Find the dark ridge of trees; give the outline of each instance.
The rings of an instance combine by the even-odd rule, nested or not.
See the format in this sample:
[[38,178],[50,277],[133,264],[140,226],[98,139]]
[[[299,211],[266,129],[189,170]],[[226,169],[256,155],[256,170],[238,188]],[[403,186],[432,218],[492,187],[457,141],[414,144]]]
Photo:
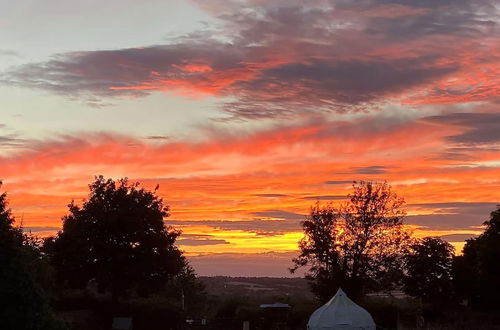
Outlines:
[[[65,311],[87,310],[94,314],[92,321],[104,328],[108,327],[110,317],[118,312],[133,317],[138,329],[163,328],[166,322],[181,328],[186,317],[211,315],[227,328],[241,328],[241,320],[262,320],[258,306],[241,295],[241,303],[235,303],[230,296],[225,296],[226,304],[204,292],[204,287],[179,249],[174,244],[180,232],[164,224],[164,218],[169,216],[169,208],[157,194],[125,179],[116,181],[99,176],[89,186],[89,197],[78,206],[74,201],[69,204],[69,213],[63,219],[63,228],[56,236],[45,240],[43,246],[36,237],[24,234],[20,228],[14,227],[14,219],[8,207],[6,193],[0,195],[0,303],[1,329],[44,330],[64,328],[51,311],[51,303]],[[348,201],[339,206],[315,204],[302,224],[305,236],[300,242],[300,255],[294,259],[293,271],[300,267],[309,267],[306,275],[313,293],[323,302],[331,297],[340,285],[355,300],[367,292],[403,288],[408,295],[419,298],[418,309],[426,308],[435,315],[448,308],[451,314],[467,310],[456,303],[466,298],[475,308],[467,311],[486,315],[481,309],[499,309],[497,298],[500,291],[500,206],[491,213],[483,234],[467,241],[461,256],[453,256],[453,246],[438,238],[414,239],[403,227],[404,201],[395,194],[387,183],[360,182],[354,184]],[[55,282],[59,283],[57,300],[49,294]],[[85,288],[75,300],[69,288]],[[103,293],[111,293],[113,302],[108,297],[95,294],[95,289]],[[311,312],[306,308],[300,317],[306,319]],[[92,328],[93,324],[83,321],[83,328]],[[64,306],[68,301],[73,307]],[[154,297],[144,298],[153,293]]]
[[362,182],[353,184],[353,192],[348,196],[349,201],[336,208],[331,205],[321,206],[317,204],[311,208],[310,214],[302,223],[305,236],[299,243],[300,255],[293,259],[294,265],[292,272],[300,267],[309,266],[306,277],[310,282],[313,293],[323,302],[329,299],[340,286],[351,296],[357,298],[369,290],[387,290],[399,283],[402,276],[403,255],[408,246],[410,235],[403,227],[403,219],[405,212],[402,207],[405,201],[395,194],[387,183]]
[[443,306],[461,302],[465,299],[474,306],[480,308],[499,308],[498,299],[500,292],[500,206],[492,212],[489,220],[485,222],[485,232],[478,237],[467,240],[463,250],[463,255],[454,256],[454,248],[444,240],[434,237],[415,239],[403,227],[405,212],[402,208],[404,201],[391,191],[391,187],[386,183],[362,182],[353,183],[353,192],[349,195],[348,202],[336,207],[330,204],[323,206],[318,203],[312,207],[310,213],[302,223],[304,237],[299,243],[300,255],[293,259],[294,267],[290,269],[292,273],[300,267],[308,267],[306,274],[313,292],[321,303],[327,301],[340,286],[351,296],[356,299],[371,291],[380,291],[401,288],[409,295],[420,299],[422,303],[437,306]]
[[74,201],[69,204],[69,214],[63,217],[63,227],[56,237],[46,240],[44,247],[55,270],[58,281],[68,288],[83,288],[92,283],[101,292],[110,292],[116,304],[120,298],[132,293],[144,296],[163,289],[167,282],[188,266],[182,252],[173,244],[180,233],[164,224],[164,218],[168,216],[169,209],[155,191],[149,191],[140,187],[138,183],[129,183],[126,178],[116,181],[99,176],[89,186],[88,199],[79,207]]
[[455,288],[459,297],[469,300],[473,306],[485,308],[500,308],[498,301],[498,296],[500,292],[500,206],[490,214],[490,219],[483,223],[486,227],[484,232],[480,236],[467,240],[463,250],[463,255],[455,258],[454,263],[454,280]]
[[408,295],[422,299],[423,302],[436,304],[449,302],[452,298],[453,287],[452,284],[452,264],[454,253],[454,249],[452,245],[442,239],[434,237],[425,237],[412,244],[405,258],[405,274],[403,278],[404,290]]
[[49,297],[47,290],[49,283],[49,269],[42,259],[42,255],[37,247],[37,243],[35,239],[24,234],[21,229],[13,227],[14,219],[7,205],[7,196],[4,192],[0,197],[0,325],[0,329],[11,330],[46,330],[61,329],[62,327],[54,318],[49,306]]

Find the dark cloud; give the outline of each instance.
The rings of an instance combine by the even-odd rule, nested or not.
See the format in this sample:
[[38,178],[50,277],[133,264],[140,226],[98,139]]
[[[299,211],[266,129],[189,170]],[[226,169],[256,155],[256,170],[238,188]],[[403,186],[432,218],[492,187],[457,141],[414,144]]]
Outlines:
[[258,77],[250,81],[241,82],[237,85],[257,99],[259,94],[264,96],[261,101],[269,101],[275,103],[283,102],[283,94],[284,90],[287,98],[291,96],[295,102],[306,104],[311,103],[311,99],[325,100],[323,105],[327,107],[330,102],[353,104],[375,100],[387,93],[393,94],[410,87],[416,86],[456,70],[456,66],[437,67],[431,64],[437,59],[422,57],[418,59],[389,60],[379,59],[342,61],[331,60],[312,60],[307,63],[299,63],[287,64],[262,71]]
[[4,124],[0,123],[0,149],[15,149],[19,148],[26,147],[29,141],[20,137],[18,134],[10,132],[10,130],[8,126]]
[[202,237],[192,238],[181,238],[176,241],[176,244],[180,245],[191,246],[207,246],[212,245],[231,244],[225,240],[221,239],[216,239],[208,238],[201,236]]
[[268,198],[276,198],[287,197],[290,195],[284,194],[269,193],[265,193],[263,194],[253,194],[252,196]]
[[464,153],[455,152],[447,151],[448,152],[443,152],[438,154],[437,156],[431,159],[440,160],[465,161],[469,161],[474,159],[471,155]]
[[474,212],[478,210],[483,210],[487,209],[494,210],[498,203],[490,202],[442,202],[440,203],[424,203],[408,204],[409,207],[416,207],[434,209],[445,209],[460,210],[463,212],[470,212],[470,211]]
[[496,209],[498,203],[486,202],[447,202],[443,203],[432,203],[410,204],[407,205],[408,207],[426,210],[432,210],[436,214],[409,216],[406,219],[406,223],[420,225],[432,229],[469,229],[473,227],[481,226],[489,217],[490,212]]
[[[214,42],[208,45],[199,44],[154,46],[142,48],[132,48],[116,50],[79,52],[57,55],[47,62],[27,64],[4,74],[4,81],[32,88],[40,88],[49,90],[60,94],[91,97],[96,96],[116,96],[127,94],[141,96],[158,89],[158,84],[167,79],[182,80],[188,80],[188,76],[195,81],[199,75],[182,70],[183,65],[199,61],[208,62],[217,70],[224,70],[238,65],[238,60],[233,58],[228,52],[224,52],[222,44]],[[149,88],[140,89],[140,85],[150,84]]]
[[443,230],[450,230],[469,229],[482,225],[485,219],[485,217],[463,214],[433,214],[431,215],[421,215],[407,216],[405,220],[405,224],[412,224],[424,227],[428,229]]
[[[468,162],[472,162],[476,159],[473,153],[477,153],[478,151],[486,153],[500,153],[500,145],[494,142],[490,142],[482,144],[473,143],[461,143],[459,147],[451,147],[447,148],[445,152],[441,152],[431,159],[444,160],[461,161],[466,163]],[[453,144],[456,146],[458,144]]]
[[304,219],[304,215],[299,218],[284,220],[263,220],[259,219],[253,220],[242,220],[238,221],[222,220],[167,220],[165,224],[180,228],[184,226],[204,225],[225,230],[240,230],[259,234],[263,236],[274,235],[279,235],[286,232],[295,231],[301,231],[300,222]]
[[438,237],[448,242],[462,242],[469,239],[476,237],[478,235],[472,234],[452,234],[448,235],[445,235]]
[[387,167],[383,166],[369,166],[367,167],[356,167],[352,168],[353,172],[357,174],[382,174],[387,173]]
[[[251,48],[241,48],[234,45],[225,45],[214,41],[212,44],[170,45],[118,50],[72,53],[58,56],[45,63],[27,64],[9,72],[2,79],[5,83],[49,90],[63,95],[84,97],[89,103],[102,105],[107,103],[95,101],[95,96],[106,97],[125,95],[141,96],[160,90],[173,90],[185,88],[223,96],[236,96],[238,101],[225,104],[224,109],[234,116],[250,119],[291,115],[300,107],[304,111],[316,112],[315,108],[338,111],[355,110],[354,105],[378,99],[387,93],[394,93],[425,82],[455,70],[455,66],[436,67],[431,64],[439,58],[422,57],[415,59],[385,60],[381,59],[368,59],[341,61],[335,59],[321,60],[312,59],[283,65],[269,64],[265,54],[254,54]],[[272,66],[269,70],[245,64],[249,62],[261,62],[261,67]]]
[[[325,112],[352,112],[396,98],[407,92],[429,85],[463,69],[460,61],[454,57],[454,49],[460,45],[458,38],[474,42],[493,33],[497,11],[492,1],[373,1],[289,1],[267,2],[248,0],[227,2],[207,1],[200,5],[218,18],[221,25],[217,32],[200,31],[172,40],[167,44],[136,48],[66,53],[58,55],[43,63],[33,63],[14,68],[1,76],[0,80],[7,84],[47,90],[72,97],[82,98],[97,106],[106,104],[95,99],[125,96],[142,96],[161,90],[188,90],[195,94],[207,94],[231,100],[220,107],[230,116],[229,120],[240,119],[244,120],[321,114]],[[482,134],[471,133],[463,139],[481,141]],[[497,60],[483,55],[478,61],[490,62]],[[409,42],[408,38],[419,41],[417,46]],[[432,39],[434,35],[443,36],[438,40]]]
[[483,1],[431,1],[427,2],[415,1],[412,3],[404,1],[388,1],[385,3],[404,5],[410,7],[419,8],[423,10],[420,14],[414,15],[403,15],[395,17],[373,17],[367,25],[367,28],[370,33],[382,33],[385,38],[399,39],[420,38],[438,35],[469,37],[481,36],[484,30],[495,25],[495,15],[490,15],[490,13],[495,13],[496,9],[491,2]]
[[290,220],[303,219],[304,215],[287,211],[281,210],[266,210],[268,211],[264,211],[252,212],[252,214],[258,217],[280,218],[283,219]]
[[444,115],[429,117],[423,120],[431,122],[462,127],[465,129],[464,132],[448,137],[449,141],[455,143],[466,145],[476,145],[500,143],[500,113],[454,113]]
[[[448,7],[452,5],[462,6],[467,4],[469,2],[466,0],[422,0],[418,1],[406,0],[376,0],[381,3],[390,4],[395,4],[411,6],[411,7],[428,8],[436,9],[444,6]],[[369,1],[364,2],[372,4],[376,1],[372,0]],[[351,2],[349,0],[342,2]]]
[[26,141],[18,138],[14,135],[6,135],[4,136],[0,135],[0,146],[3,147],[17,147],[23,144]]
[[319,201],[330,200],[344,200],[348,197],[347,196],[341,195],[317,195],[313,196],[310,196],[304,197],[301,199],[310,200],[315,200]]
[[354,182],[354,180],[329,180],[331,181],[326,181],[325,184],[332,185],[340,185],[353,184]]
[[165,136],[156,135],[152,136],[147,136],[146,139],[150,140],[163,141],[167,141],[171,139],[171,137],[169,136]]

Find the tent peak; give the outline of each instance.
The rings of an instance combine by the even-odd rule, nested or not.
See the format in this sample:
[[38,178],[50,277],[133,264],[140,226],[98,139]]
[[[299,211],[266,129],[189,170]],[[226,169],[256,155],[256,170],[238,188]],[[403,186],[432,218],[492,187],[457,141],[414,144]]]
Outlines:
[[336,293],[325,305],[340,304],[355,304],[340,287]]
[[341,288],[339,288],[336,294],[327,303],[316,310],[311,316],[308,323],[308,330],[322,330],[326,329],[333,330],[339,329],[348,330],[362,329],[371,330],[375,330],[376,328],[374,321],[369,312],[364,309],[349,299],[349,298]]
[[346,294],[345,293],[341,288],[340,286],[336,294],[336,295],[340,295],[338,296],[343,295],[345,296]]

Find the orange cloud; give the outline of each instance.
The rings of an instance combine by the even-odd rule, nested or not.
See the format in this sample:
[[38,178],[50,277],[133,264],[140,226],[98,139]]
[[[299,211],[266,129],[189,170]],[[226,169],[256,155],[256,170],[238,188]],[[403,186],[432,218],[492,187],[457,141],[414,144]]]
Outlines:
[[[351,180],[386,180],[393,184],[395,191],[407,199],[409,212],[408,223],[416,225],[418,235],[447,235],[451,233],[477,233],[495,200],[499,188],[500,162],[497,152],[486,148],[459,150],[467,154],[468,160],[447,157],[450,136],[459,136],[467,133],[466,120],[473,120],[474,126],[483,122],[483,118],[447,115],[441,118],[395,121],[369,116],[350,121],[326,121],[291,127],[280,127],[244,134],[240,132],[226,133],[199,142],[171,141],[161,144],[151,144],[128,137],[102,134],[86,135],[36,143],[32,149],[0,160],[3,180],[15,214],[25,227],[42,232],[45,227],[60,227],[60,219],[72,199],[79,200],[85,197],[87,184],[95,173],[117,178],[127,176],[151,188],[160,183],[160,192],[172,209],[172,216],[167,222],[181,228],[190,238],[179,242],[180,246],[192,255],[203,253],[254,253],[294,251],[300,234],[300,220],[315,201],[339,203],[349,193]],[[490,203],[480,208],[448,208],[444,214],[438,205],[414,206],[418,204],[439,202]]]

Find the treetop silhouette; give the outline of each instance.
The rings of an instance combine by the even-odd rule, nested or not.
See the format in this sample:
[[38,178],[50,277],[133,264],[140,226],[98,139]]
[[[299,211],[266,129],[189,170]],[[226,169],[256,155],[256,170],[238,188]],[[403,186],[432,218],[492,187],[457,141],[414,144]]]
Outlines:
[[155,192],[140,187],[139,183],[130,183],[126,178],[116,181],[99,176],[90,184],[88,199],[80,206],[73,201],[69,204],[69,214],[63,217],[63,227],[56,237],[46,241],[45,247],[57,272],[58,278],[63,284],[76,288],[82,288],[93,282],[100,291],[111,292],[114,302],[120,297],[133,292],[145,295],[162,288],[169,278],[179,273],[186,265],[186,261],[181,252],[174,244],[180,232],[165,225],[164,218],[169,216],[169,208]]
[[306,276],[310,281],[312,290],[321,301],[326,301],[341,285],[351,297],[357,298],[368,289],[390,289],[396,284],[401,276],[403,253],[408,244],[409,233],[403,228],[403,219],[405,212],[402,208],[404,200],[396,195],[387,183],[377,183],[360,181],[353,184],[353,192],[347,196],[349,201],[337,207],[330,204],[322,207],[319,203],[311,208],[310,214],[302,223],[305,237],[299,242],[300,255],[293,259],[294,265],[292,272],[300,267],[309,266]]

